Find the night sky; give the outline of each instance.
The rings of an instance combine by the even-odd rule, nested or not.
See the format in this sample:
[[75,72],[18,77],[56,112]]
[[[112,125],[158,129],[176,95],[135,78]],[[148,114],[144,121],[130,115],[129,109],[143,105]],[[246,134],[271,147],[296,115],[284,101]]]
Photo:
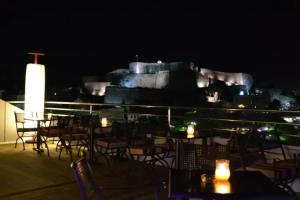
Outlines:
[[154,62],[160,59],[164,62],[185,61],[194,61],[197,65],[218,70],[232,72],[243,72],[252,74],[255,80],[280,86],[300,89],[300,29],[300,2],[296,0],[249,0],[243,1],[211,0],[194,3],[179,3],[171,2],[159,3],[155,1],[132,1],[112,2],[104,4],[88,3],[88,1],[62,3],[41,1],[5,1],[0,3],[0,69],[0,88],[15,83],[16,87],[24,87],[25,68],[27,63],[33,60],[26,52],[37,50],[46,53],[45,57],[40,59],[40,63],[46,64],[47,85],[80,83],[82,75],[101,75],[118,68],[127,68],[129,62],[135,61],[135,55],[139,54],[139,61]]

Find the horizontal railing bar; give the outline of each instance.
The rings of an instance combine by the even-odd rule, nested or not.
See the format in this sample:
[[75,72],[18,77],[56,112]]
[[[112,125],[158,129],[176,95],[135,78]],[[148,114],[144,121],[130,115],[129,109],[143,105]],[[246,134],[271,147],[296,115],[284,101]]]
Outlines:
[[[102,103],[74,102],[46,101],[45,104],[64,105],[88,106],[100,106],[125,107],[148,108],[160,108],[169,109],[167,108],[176,109],[186,109],[193,110],[193,112],[206,111],[240,112],[263,113],[271,113],[294,114],[300,114],[300,111],[292,110],[279,110],[257,109],[252,109],[230,108],[209,108],[199,107],[177,106],[169,106],[147,105],[139,105],[129,104],[131,105],[123,104],[114,104]],[[189,119],[194,118],[197,120],[202,120],[221,121],[226,122],[247,123],[268,124],[281,125],[296,126],[300,126],[300,123],[279,122],[267,121],[250,120],[240,119],[216,118],[209,118],[193,116],[172,115],[172,118],[176,118]],[[45,107],[45,110],[60,111],[76,112],[91,113],[89,112],[95,113],[103,111],[103,109],[92,110],[86,109],[64,108],[49,107]],[[142,116],[167,116],[167,114],[156,114],[140,113],[130,112],[127,114],[136,114]],[[280,135],[295,138],[300,138],[300,135],[286,134],[285,133]],[[8,101],[9,103],[16,104],[24,104],[24,101]]]
[[[46,101],[45,104],[55,104],[72,105],[84,105],[101,106],[113,106],[120,107],[118,106],[129,107],[135,107],[152,108],[168,108],[168,106],[149,105],[142,105],[124,104],[118,104],[100,103],[88,103],[80,102],[66,102],[50,101]],[[8,102],[13,104],[20,103],[24,103],[24,101],[8,101]],[[185,108],[190,109],[190,107],[182,107],[178,106],[178,108]]]
[[234,111],[251,112],[264,112],[281,113],[296,113],[300,114],[300,111],[292,110],[276,110],[260,109],[246,109],[230,108],[207,108],[199,107],[196,109],[201,110],[212,110],[229,111]]
[[[292,110],[279,110],[259,109],[250,109],[230,108],[210,108],[198,107],[178,106],[164,106],[152,105],[124,104],[118,104],[98,103],[94,103],[74,102],[69,102],[49,101],[44,102],[47,104],[54,104],[73,105],[82,105],[103,106],[107,106],[126,107],[131,107],[150,108],[165,108],[165,109],[169,108],[186,109],[206,110],[231,111],[246,112],[261,112],[280,113],[287,113],[300,114],[300,111]],[[24,101],[7,101],[10,103],[24,103]]]
[[288,134],[281,134],[281,136],[285,136],[292,137],[300,138],[300,135],[296,135]]
[[[214,120],[219,121],[236,122],[257,123],[266,123],[271,124],[286,125],[299,126],[300,124],[298,123],[279,122],[267,121],[247,120],[224,119],[219,118],[201,118],[199,119]],[[258,112],[265,112],[286,113],[299,113],[300,115],[300,111],[292,111],[264,110],[260,109],[256,110],[252,109],[238,109],[218,108],[203,108],[199,107],[196,109],[201,110],[210,110],[231,111],[237,111]],[[44,103],[50,104],[54,104],[75,105],[85,105],[104,106],[117,106],[116,104],[91,103],[73,102],[62,102],[52,101],[48,101]],[[50,110],[69,111],[90,112],[90,110],[82,109],[59,108],[52,107],[47,107],[44,109]],[[142,105],[132,105],[120,104],[122,105],[117,105],[120,106],[139,107],[154,108],[168,108],[168,106],[162,106]],[[24,103],[24,101],[8,101],[11,103]],[[165,116],[163,115],[151,114],[151,116]],[[98,110],[94,110],[91,112],[95,113],[96,112],[101,112]],[[177,106],[173,108],[189,108],[187,107],[177,107]],[[178,118],[179,116],[173,115],[174,118]],[[179,117],[182,118],[186,118],[181,116]]]
[[58,108],[46,107],[45,110],[50,110],[65,111],[73,111],[86,112],[90,112],[90,110],[82,109],[77,109],[63,108]]
[[270,124],[285,125],[300,126],[300,124],[299,123],[295,123],[281,122],[265,121],[248,120],[244,120],[230,119],[214,118],[198,118],[196,119],[209,120],[221,121],[230,122],[238,122],[255,123]]

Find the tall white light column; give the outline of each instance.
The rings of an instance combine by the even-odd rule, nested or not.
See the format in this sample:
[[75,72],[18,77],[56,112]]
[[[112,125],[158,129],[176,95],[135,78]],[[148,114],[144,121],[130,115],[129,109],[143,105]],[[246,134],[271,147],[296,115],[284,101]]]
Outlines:
[[28,53],[35,56],[35,64],[31,63],[27,64],[26,70],[25,85],[25,115],[27,115],[27,117],[38,117],[38,118],[42,117],[44,112],[45,90],[45,66],[37,63],[37,59],[39,55],[43,55],[45,54],[37,53]]

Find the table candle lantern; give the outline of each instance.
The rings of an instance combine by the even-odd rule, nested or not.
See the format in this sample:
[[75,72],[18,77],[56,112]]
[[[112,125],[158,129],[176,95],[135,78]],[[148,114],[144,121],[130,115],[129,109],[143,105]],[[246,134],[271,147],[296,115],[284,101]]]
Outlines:
[[230,176],[230,170],[229,165],[230,161],[228,160],[220,159],[222,160],[216,160],[215,177],[216,180],[228,180]]
[[48,120],[51,120],[52,116],[52,113],[48,113],[47,118],[48,116]]
[[106,119],[105,117],[101,119],[101,126],[103,127],[107,127],[108,123],[107,118]]
[[187,138],[190,138],[188,139],[193,138],[195,137],[194,132],[195,132],[194,129],[194,125],[188,125],[187,130]]

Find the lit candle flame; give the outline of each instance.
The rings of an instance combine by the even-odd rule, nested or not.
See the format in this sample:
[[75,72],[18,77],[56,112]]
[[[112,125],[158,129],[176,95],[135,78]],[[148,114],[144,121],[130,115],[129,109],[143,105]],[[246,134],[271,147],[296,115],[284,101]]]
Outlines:
[[216,160],[215,178],[215,179],[220,180],[228,180],[230,176],[229,160]]
[[187,130],[187,138],[194,138],[195,137],[194,132],[194,126],[192,125],[188,125]]
[[107,127],[108,123],[107,118],[102,118],[101,121],[101,126],[103,127]]
[[48,113],[48,117],[47,115],[48,119],[49,121],[52,117],[52,113]]

